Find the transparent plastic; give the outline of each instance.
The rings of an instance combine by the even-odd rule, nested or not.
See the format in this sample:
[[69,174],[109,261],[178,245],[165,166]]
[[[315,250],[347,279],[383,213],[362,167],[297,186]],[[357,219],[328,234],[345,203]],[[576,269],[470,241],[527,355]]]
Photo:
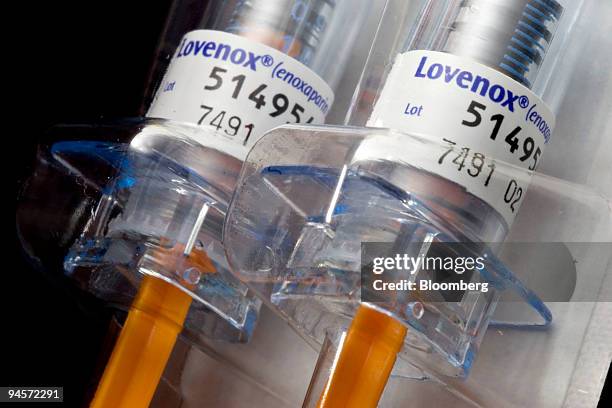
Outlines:
[[[567,87],[571,90],[560,111],[557,129],[539,170],[555,177],[535,173],[531,188],[507,239],[519,243],[500,256],[518,277],[544,301],[554,318],[546,331],[506,325],[490,325],[481,343],[469,377],[456,381],[451,377],[434,375],[432,370],[422,370],[410,364],[414,362],[410,353],[397,364],[380,404],[384,408],[410,403],[416,406],[524,406],[551,407],[595,406],[610,362],[611,297],[612,271],[604,266],[609,259],[609,200],[601,192],[610,197],[609,144],[609,76],[610,56],[600,51],[609,48],[609,5],[591,1],[567,42],[553,42],[539,76],[547,72],[559,80],[545,87],[551,96],[545,97],[555,112]],[[285,384],[284,392],[295,405],[311,375],[315,357],[312,349],[298,346],[299,340],[290,336],[288,327],[268,313],[268,320],[276,321],[256,333],[254,342],[238,356],[227,347],[233,363],[246,372],[274,378],[273,384]],[[272,307],[307,339],[324,339],[326,327],[345,327],[349,318],[328,311],[315,303],[309,310],[303,300],[294,317],[282,309]],[[502,301],[497,303],[494,319],[534,324],[539,315],[521,303]],[[286,139],[301,149],[318,149],[317,155],[334,155],[336,151],[325,133],[311,141],[311,134],[304,135],[303,140]],[[399,6],[381,28],[381,32],[408,17],[416,3],[395,2]],[[198,391],[198,395],[208,395],[197,380],[197,374],[191,373],[191,380],[184,381]],[[289,158],[268,164],[290,165],[308,162],[309,158]],[[322,364],[313,379],[325,379],[329,373]],[[378,41],[373,54],[386,56],[382,42]],[[277,362],[301,369],[279,372]],[[358,101],[371,110],[372,94]],[[261,355],[266,355],[265,364],[251,366],[246,362],[259,361]],[[335,348],[327,347],[320,357],[332,355]],[[265,149],[270,145],[264,144],[258,157],[265,161]],[[557,39],[570,34],[560,29],[556,33]],[[580,60],[577,72],[572,71],[577,55]],[[299,223],[299,218],[285,220],[278,216],[282,222]],[[208,372],[212,369],[202,363],[201,372]],[[532,246],[522,240],[545,244]],[[533,90],[540,94],[537,79]],[[281,149],[287,141],[277,139]],[[340,332],[331,332],[334,341]],[[310,395],[319,397],[314,387]],[[582,184],[598,188],[595,192]],[[563,53],[557,54],[554,49],[564,49]],[[522,247],[529,252],[515,252]],[[253,286],[266,286],[261,281]],[[251,401],[253,405],[267,406]]]
[[[595,352],[592,347],[603,349],[604,342],[586,341],[599,324],[609,318],[602,309],[602,304],[594,305],[591,301],[610,301],[610,273],[609,268],[605,280],[599,279],[600,275],[606,273],[605,262],[609,260],[610,249],[604,246],[600,253],[590,243],[600,241],[609,244],[610,206],[608,199],[586,188],[559,179],[536,174],[532,182],[527,201],[523,204],[521,212],[507,238],[519,241],[559,242],[568,250],[557,252],[546,252],[546,257],[534,251],[527,257],[511,257],[509,261],[500,254],[507,267],[544,300],[555,301],[568,299],[557,292],[547,296],[544,292],[551,289],[547,277],[551,276],[555,283],[562,282],[565,293],[573,295],[572,300],[583,300],[579,302],[552,303],[546,304],[554,316],[552,329],[547,331],[524,330],[506,325],[495,329],[491,328],[478,347],[480,352],[472,367],[471,376],[464,382],[454,382],[451,377],[435,376],[433,372],[442,372],[454,375],[462,371],[446,361],[443,355],[415,333],[417,345],[426,345],[422,351],[409,350],[406,355],[409,363],[404,360],[398,365],[382,402],[382,406],[395,406],[397,401],[434,401],[438,398],[443,401],[452,401],[457,405],[468,400],[473,405],[479,406],[528,405],[557,407],[564,401],[571,401],[584,397],[585,382],[592,386],[598,381],[589,381],[606,371],[594,371],[575,364],[578,360],[588,362],[595,358],[599,363],[609,361],[609,351]],[[59,145],[51,156],[43,146],[40,157],[44,165],[38,169],[37,176],[31,180],[31,185],[39,189],[36,195],[26,195],[26,211],[20,211],[22,224],[21,232],[24,237],[45,222],[53,221],[52,227],[46,230],[42,239],[28,240],[31,249],[60,244],[70,246],[88,220],[100,197],[108,191],[112,193],[114,188],[104,189],[108,180],[115,180],[121,167],[121,158],[129,149],[128,145],[112,147],[98,144],[83,145],[79,154],[75,154],[73,146]],[[358,297],[355,293],[351,293],[352,298],[347,301],[342,298],[329,302],[327,298],[316,302],[306,302],[310,297],[293,301],[294,293],[289,289],[281,293],[282,297],[271,298],[268,290],[276,290],[264,273],[254,281],[247,276],[250,285],[265,293],[264,299],[306,337],[320,342],[326,332],[325,328],[330,327],[334,330],[344,327]],[[267,167],[282,166],[312,166],[320,162],[325,164],[327,173],[321,174],[331,180],[342,172],[342,167],[338,157],[333,157],[346,146],[358,149],[359,143],[350,142],[345,130],[341,130],[343,137],[329,138],[336,130],[317,129],[319,136],[310,140],[313,134],[305,133],[293,140],[295,129],[290,134],[284,133],[282,140],[271,135],[275,145],[268,157],[265,149],[271,146],[263,142],[254,153]],[[263,202],[253,201],[255,212],[248,220],[254,224],[245,225],[247,218],[231,218],[236,223],[227,231],[235,232],[232,228],[239,227],[245,230],[263,228],[264,220],[257,218],[261,214],[268,214],[275,211],[279,214],[276,220],[297,233],[302,230],[303,221],[301,212],[297,216],[283,208],[285,202],[311,205],[310,200],[315,201],[312,195],[303,195],[304,191],[313,191],[307,180],[313,175],[305,172],[304,181],[298,179],[297,174],[291,174],[287,189],[275,189],[272,195],[273,206],[264,209]],[[566,126],[559,128],[557,133],[564,132],[576,142],[584,141],[580,146],[564,147],[557,150],[593,149],[599,151],[600,162],[607,163],[605,155],[607,145],[596,143],[608,134],[603,127],[608,104],[602,103],[594,103],[593,110],[600,109],[598,121],[593,122],[593,116],[597,116],[592,110],[576,119],[571,116],[576,113],[576,106],[567,106],[566,111],[568,119],[564,122]],[[553,58],[546,58],[533,88],[540,95],[542,89],[555,95],[547,99],[553,109],[569,80],[573,58],[568,58],[562,53]],[[89,136],[94,140],[111,139],[125,137],[127,141],[135,134],[139,134],[142,124],[128,126],[82,127],[60,127],[54,131],[65,139],[70,135],[78,140]],[[496,311],[500,320],[517,323],[542,324],[542,316],[536,309],[523,307],[523,303],[509,302],[497,302]],[[282,360],[297,367],[304,367],[303,361],[296,357],[297,351],[286,352],[286,343],[270,343],[259,344],[259,351],[268,356],[274,354],[274,361]],[[588,176],[590,180],[604,186],[611,173],[588,167],[590,159],[585,158],[580,171],[571,175],[573,180],[581,182]],[[130,233],[136,224],[149,234],[145,240],[145,246],[159,245],[154,235],[160,233],[164,228],[153,222],[152,226],[145,222],[139,223],[124,220],[120,215],[118,225],[125,226]],[[117,274],[115,281],[107,280],[103,288],[109,299],[114,297],[113,290],[120,286],[128,289],[118,294],[130,294],[133,289],[132,283],[137,283],[140,274],[128,271],[127,276],[136,276],[129,286],[122,286],[126,281],[123,274]],[[422,380],[435,378],[455,393],[460,395],[460,399],[442,397],[437,388],[429,388],[421,382],[414,383],[398,382],[405,377]],[[244,370],[261,375],[264,371],[276,369],[276,365],[262,364],[245,369],[245,359],[242,354],[232,362]],[[251,174],[248,182],[260,183],[262,175],[248,173],[261,164],[249,161],[245,174]],[[562,79],[540,85],[540,78],[545,78],[545,72],[558,73]],[[330,193],[331,181],[324,184],[327,199],[322,199],[321,208],[327,208],[333,197]],[[488,211],[482,212],[484,206],[478,205],[468,211],[484,218],[495,215]],[[90,287],[95,281],[75,269],[75,274],[84,285]],[[407,16],[408,2],[402,2],[401,11],[393,15],[396,22]],[[486,236],[497,237],[498,231],[476,226],[468,228],[474,231],[487,232]],[[290,370],[278,377],[309,377],[310,373],[300,373]],[[267,262],[279,257],[262,254],[254,258],[252,262]],[[590,126],[568,130],[568,122],[587,122]],[[401,169],[391,180],[399,180],[402,174],[413,175],[419,171]],[[196,332],[190,330],[187,334],[200,333],[216,326],[199,325]],[[57,190],[53,190],[53,200],[48,199],[53,185],[60,187],[67,195],[57,194]],[[389,68],[389,61],[382,59],[376,66],[383,71]],[[161,151],[173,151],[172,142],[159,144]],[[290,249],[296,238],[289,236],[287,243],[279,252]],[[556,49],[562,48],[563,41],[550,44],[549,55]],[[167,276],[170,282],[178,283],[183,278],[173,273]],[[581,55],[581,48],[567,47],[571,55]],[[35,209],[42,204],[42,208],[50,208],[53,217]],[[115,260],[134,260],[138,263],[137,257],[130,255]],[[360,104],[370,109],[367,99],[357,98]],[[284,146],[299,148],[288,156]],[[249,249],[253,236],[239,246]],[[600,47],[594,55],[605,60],[608,56],[599,54],[604,47]],[[196,373],[191,383],[193,387],[200,387]],[[188,176],[185,184],[191,191],[193,180]],[[559,264],[546,263],[547,258],[558,258]],[[143,158],[144,170],[154,161]],[[581,19],[583,27],[589,28],[590,20]],[[64,147],[68,147],[69,161],[62,153]],[[593,74],[586,64],[580,64],[589,75]],[[565,31],[557,29],[556,38],[565,35]],[[262,237],[269,237],[270,227],[264,230]],[[178,134],[189,134],[191,130],[179,129]],[[287,308],[275,308],[275,303],[291,306]],[[173,163],[170,169],[181,169],[182,158],[176,168]],[[186,242],[189,235],[176,233]],[[422,370],[411,365],[416,360],[419,367],[428,367]],[[397,206],[391,204],[389,212],[393,214]],[[186,172],[175,180],[180,184],[183,176],[190,173]],[[247,190],[246,185],[241,184],[240,194]],[[111,263],[98,269],[115,268]],[[379,197],[385,195],[377,193],[376,201],[386,201]],[[425,356],[425,362],[421,361],[413,355]],[[169,50],[170,54],[174,51],[179,39]],[[552,174],[565,178],[566,174],[552,172]],[[239,254],[241,261],[247,261],[245,254]],[[272,329],[281,331],[285,326],[279,325]],[[557,165],[566,164],[569,160],[559,160]],[[40,258],[41,252],[32,251],[35,257]],[[64,203],[58,203],[55,198],[65,198]],[[427,185],[433,178],[429,175],[425,179]],[[291,200],[281,197],[287,191]],[[242,210],[246,212],[246,202],[238,199],[244,206]],[[554,71],[546,71],[546,66],[555,67]],[[275,247],[271,246],[266,251],[274,253]],[[124,191],[131,195],[131,191],[124,185]],[[503,376],[498,370],[500,366],[504,368]],[[174,162],[177,157],[167,152]],[[376,144],[384,139],[373,138]],[[522,263],[521,267],[515,268],[514,263]],[[226,191],[225,186],[214,191]],[[312,158],[322,154],[324,159]],[[143,175],[144,180],[155,177]],[[560,145],[554,142],[551,150]],[[138,191],[134,190],[134,197],[138,197]],[[108,220],[113,220],[115,215],[111,214]],[[404,24],[405,29],[411,28],[409,24]],[[566,167],[577,168],[573,163]],[[372,51],[378,53],[379,45]],[[210,313],[199,316],[212,317]],[[361,119],[367,120],[368,112]],[[311,356],[311,349],[304,353]],[[160,131],[160,135],[166,135],[166,131]],[[396,166],[384,166],[394,170]],[[329,307],[333,307],[333,313],[329,313]],[[276,373],[268,373],[273,379]],[[322,152],[320,147],[325,147],[327,151]],[[233,167],[229,173],[236,174]],[[292,214],[287,219],[283,214]],[[406,146],[412,146],[414,142],[409,142]],[[106,241],[102,238],[101,243],[106,245]],[[292,388],[299,393],[302,389]],[[605,87],[599,91],[605,94]],[[307,132],[302,128],[298,133]],[[369,103],[373,99],[370,92]],[[221,182],[223,186],[231,183]],[[525,273],[524,267],[530,267]],[[385,48],[380,48],[381,55]],[[574,92],[575,97],[581,92]],[[113,154],[117,149],[120,154]],[[121,298],[114,298],[120,303]],[[29,201],[30,197],[37,202]],[[377,82],[371,81],[369,86]],[[564,392],[569,396],[566,400]],[[293,199],[292,194],[299,198]],[[169,271],[162,269],[164,274]],[[245,275],[244,270],[238,271]],[[580,133],[580,138],[574,137]],[[232,355],[231,349],[227,354]],[[289,132],[280,130],[276,132]],[[598,295],[593,294],[599,290]],[[105,232],[105,227],[100,230]]]
[[[198,127],[148,119],[135,119],[102,124],[57,126],[45,137],[50,141],[39,148],[36,172],[23,192],[18,213],[18,226],[23,244],[31,258],[48,265],[63,264],[68,275],[76,279],[80,286],[122,307],[126,307],[136,293],[142,273],[157,276],[183,287],[196,300],[186,324],[197,332],[232,341],[246,341],[251,336],[260,302],[249,295],[247,289],[226,272],[221,240],[221,232],[225,212],[242,161],[221,152],[223,145],[228,143],[228,133],[210,126]],[[360,22],[370,18],[368,2],[316,0],[310,1],[279,0],[275,2],[250,1],[174,2],[161,44],[172,47],[169,55],[175,54],[180,38],[187,32],[203,28],[235,34],[276,49],[298,60],[335,87],[351,56],[351,46],[358,38],[367,42],[372,39],[361,37]],[[205,252],[217,265],[219,274],[202,274],[185,259],[191,251]],[[145,106],[167,67],[158,64],[153,68],[154,84],[149,86]],[[44,226],[32,218],[34,214],[49,221]],[[197,235],[201,227],[207,230],[205,239]],[[197,72],[183,72],[186,81]]]
[[[402,360],[438,375],[463,377],[469,373],[487,328],[497,306],[496,324],[506,327],[533,327],[550,325],[552,315],[539,296],[522,283],[527,281],[540,292],[553,280],[567,282],[562,291],[545,294],[549,301],[595,300],[610,260],[611,216],[609,200],[592,191],[496,161],[496,172],[493,183],[533,177],[524,206],[511,233],[504,242],[507,232],[480,227],[484,206],[460,186],[422,169],[417,162],[405,161],[407,151],[423,160],[436,161],[444,154],[461,154],[451,147],[441,145],[426,135],[415,136],[384,129],[318,127],[314,129],[286,126],[273,131],[258,143],[247,158],[227,219],[224,239],[232,271],[304,334],[321,343],[327,331],[339,331],[347,325],[357,306],[363,301],[361,242],[391,242],[398,250],[413,254],[427,249],[426,244],[436,241],[457,245],[461,254],[482,254],[487,260],[483,272],[471,275],[472,282],[488,282],[491,288],[487,293],[467,290],[456,301],[443,301],[441,297],[417,298],[409,295],[366,303],[394,317],[410,327]],[[362,154],[364,148],[387,144],[398,146],[395,153],[382,157],[367,157]],[[543,262],[553,253],[560,257],[565,250],[563,245],[546,249],[549,242],[569,245],[571,256],[563,258],[563,268]],[[584,279],[585,292],[572,287],[574,276]],[[532,248],[526,261],[515,253],[522,248]],[[546,209],[545,214],[537,213],[537,224],[532,218],[539,205]],[[573,261],[577,259],[580,272],[572,272]],[[424,307],[424,311],[414,313],[415,302]],[[459,198],[475,204],[454,203]]]
[[[418,2],[407,2],[391,0],[387,5],[360,83],[354,96],[352,109],[347,115],[346,124],[364,126],[368,121],[397,56],[411,50],[427,50],[443,52],[470,59],[499,71],[530,89],[544,101],[553,111],[557,112],[569,85],[568,78],[577,66],[583,63],[577,50],[584,44],[584,37],[575,35],[575,27],[588,0],[571,1],[541,0],[534,1],[478,0],[425,0]],[[415,13],[418,13],[417,22],[413,23]]]
[[[212,243],[221,228],[214,225],[223,200],[231,191],[239,169],[231,165],[236,161],[190,140],[191,132],[205,132],[197,127],[150,119],[99,124],[57,126],[49,130],[46,144],[40,145],[34,175],[20,194],[17,215],[19,237],[30,258],[50,272],[66,260],[71,282],[104,300],[121,315],[129,308],[143,275],[154,273],[167,282],[188,291],[194,299],[183,330],[153,402],[154,406],[182,399],[182,406],[199,406],[204,400],[214,404],[238,404],[241,398],[253,398],[253,407],[295,406],[304,394],[308,381],[295,374],[295,366],[310,372],[316,352],[283,322],[268,310],[258,310],[260,300],[254,299],[249,289],[223,270],[225,263],[212,250],[209,254],[220,275],[236,287],[204,276],[195,287],[191,278],[199,276],[186,270],[181,258],[160,257],[168,248],[188,242],[194,218],[187,215],[181,229],[180,218],[172,220],[157,213],[124,212],[131,200],[140,200],[143,209],[176,209],[179,214],[189,214],[190,201],[210,202],[210,193],[217,197],[199,231],[193,249],[198,252],[199,240]],[[196,173],[213,164],[227,159],[225,170],[215,174],[221,178],[215,190]],[[284,358],[272,358],[269,348],[284,350]],[[160,200],[148,202],[141,194],[147,191]],[[133,139],[138,140],[135,146],[120,141]],[[212,301],[221,301],[213,309],[208,306]],[[107,203],[101,197],[117,199]],[[180,167],[188,162],[193,169]],[[197,156],[205,150],[207,156]],[[148,214],[150,220],[141,222]],[[216,286],[202,286],[211,282]]]
[[190,31],[202,29],[216,30],[235,34],[269,46],[293,57],[314,71],[332,88],[336,88],[350,59],[352,47],[347,45],[356,43],[373,7],[368,0],[257,0],[253,1],[235,0],[215,0],[206,2],[190,0],[178,0],[173,2],[149,81],[144,100],[142,112],[146,112],[163,78],[164,73],[183,36]]
[[[460,158],[459,151],[437,144],[450,135],[411,134],[379,129],[321,128],[311,131],[297,128],[278,129],[268,135],[250,152],[225,227],[231,268],[302,334],[322,344],[326,334],[340,337],[363,298],[360,257],[361,241],[392,241],[400,250],[423,244],[428,233],[444,238],[444,242],[465,243],[476,251],[490,250],[501,262],[489,257],[488,274],[471,277],[496,283],[494,294],[463,293],[459,304],[424,302],[425,318],[415,311],[414,299],[389,299],[387,303],[372,305],[409,325],[409,338],[394,375],[419,380],[432,379],[460,398],[444,397],[423,385],[398,382],[393,397],[383,396],[381,406],[394,406],[419,394],[419,401],[447,401],[468,406],[559,406],[576,400],[588,378],[571,370],[575,362],[590,352],[604,362],[589,372],[593,379],[605,373],[611,350],[599,340],[598,349],[581,350],[582,339],[592,331],[591,318],[607,313],[601,302],[609,301],[611,224],[609,199],[598,192],[562,180],[507,165],[494,158],[499,178],[526,182],[525,199],[513,225],[504,222],[496,211],[466,189],[429,171],[445,153]],[[476,2],[430,1],[416,26],[403,23],[412,14],[413,4],[389,2],[346,124],[367,125],[397,54],[412,49],[451,50],[510,76],[498,57],[488,59],[491,50],[463,45],[457,40],[476,39],[491,28],[478,25],[448,30],[456,21],[484,14],[499,18],[502,7],[526,6],[533,2]],[[577,68],[588,75],[600,75],[580,56],[596,30],[601,3],[559,2],[564,8],[563,16],[550,14],[545,25],[553,40],[535,40],[532,45],[540,52],[515,79],[529,88],[557,113],[571,81],[583,80],[573,72]],[[600,157],[597,167],[556,141],[553,134],[550,148],[567,159],[554,165],[575,178],[588,174],[592,184],[601,185],[610,173]],[[306,403],[315,404],[330,373],[329,366],[335,352],[328,341],[323,348]],[[588,143],[575,135],[584,133],[579,126],[574,133],[558,128],[581,151],[607,145],[606,132],[588,131]],[[565,114],[586,124],[607,122],[605,109],[597,115],[579,104],[565,105]],[[498,46],[493,51],[506,51],[511,36],[491,38]],[[467,154],[465,163],[474,162],[474,155]],[[298,146],[300,154],[286,153]],[[544,324],[549,330],[533,331]],[[556,385],[564,391],[556,395]]]
[[[61,233],[68,248],[63,261],[66,274],[76,280],[81,287],[120,307],[129,307],[143,274],[156,276],[179,287],[195,299],[185,325],[196,333],[231,341],[247,341],[252,334],[261,302],[252,296],[246,287],[228,273],[221,241],[222,225],[226,210],[241,163],[232,157],[193,141],[193,134],[207,131],[194,126],[184,125],[159,120],[147,119],[103,125],[58,126],[51,131],[60,141],[41,149],[36,176],[22,195],[18,221],[22,240],[35,258],[43,254],[48,243],[40,237]],[[217,274],[206,273],[188,260],[187,255],[203,250],[216,266]],[[42,225],[31,215],[35,213],[67,221],[67,225],[57,225],[51,231],[48,224]],[[103,134],[131,135],[131,143],[99,142]],[[221,138],[212,132],[210,139]],[[51,190],[54,200],[47,199]]]

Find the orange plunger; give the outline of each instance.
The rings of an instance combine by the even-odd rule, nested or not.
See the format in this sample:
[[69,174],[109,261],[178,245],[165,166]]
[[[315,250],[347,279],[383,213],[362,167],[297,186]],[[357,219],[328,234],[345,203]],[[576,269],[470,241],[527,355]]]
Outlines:
[[396,359],[397,354],[402,347],[407,331],[406,327],[395,319],[361,304],[344,339],[339,346],[334,366],[317,406],[319,408],[361,408],[376,407],[381,396]]
[[[119,337],[90,406],[97,408],[129,408],[148,407],[181,329],[192,301],[190,296],[173,285],[152,276],[145,276],[139,289],[137,296],[131,306],[127,319]],[[179,256],[203,272],[215,272],[214,267],[204,252],[194,250],[187,258],[175,248],[169,252],[161,255],[168,260],[176,260]]]

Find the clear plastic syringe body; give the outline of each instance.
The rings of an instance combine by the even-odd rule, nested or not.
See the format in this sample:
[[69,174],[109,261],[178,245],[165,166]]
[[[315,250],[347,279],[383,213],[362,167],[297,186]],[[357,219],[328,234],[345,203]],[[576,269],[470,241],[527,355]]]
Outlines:
[[[527,180],[496,180],[494,169],[496,159],[520,167],[528,172],[536,169],[554,128],[554,112],[563,94],[558,90],[566,85],[560,79],[573,67],[573,63],[555,64],[564,56],[576,17],[582,8],[582,1],[574,2],[547,0],[447,0],[424,2],[417,24],[410,28],[401,26],[401,16],[407,7],[397,2],[390,2],[354,100],[353,110],[347,115],[347,124],[390,128],[431,138],[458,151],[423,167],[399,166],[391,173],[404,180],[411,179],[411,191],[444,218],[473,239],[483,242],[500,242],[506,235],[528,187]],[[359,164],[361,168],[388,177],[390,163],[384,159],[389,153],[379,148],[364,146],[362,156],[371,159]],[[490,173],[483,172],[479,165],[481,157]],[[450,170],[453,160],[460,165]],[[406,157],[402,160],[410,163],[412,159]]]
[[[133,274],[136,270],[145,276],[97,390],[92,406],[145,406],[149,404],[175,342],[190,312],[203,305],[224,327],[214,336],[248,338],[252,333],[260,303],[253,299],[247,288],[229,274],[220,231],[242,162],[251,146],[269,129],[285,123],[323,123],[334,99],[332,83],[344,68],[350,47],[358,32],[354,19],[367,16],[367,3],[360,0],[361,7],[354,9],[355,1],[283,0],[257,1],[213,1],[208,2],[200,15],[193,14],[188,0],[176,3],[191,27],[183,32],[145,116],[169,121],[148,120],[131,140],[117,177],[106,189],[86,230],[65,260],[66,269],[117,266],[122,273]],[[326,54],[339,56],[333,63],[322,64],[319,57]],[[184,21],[171,19],[167,33]],[[199,125],[201,130],[178,122]],[[195,330],[205,329],[199,321]]]
[[[205,147],[206,161],[186,149],[174,149],[173,154],[184,166],[208,177],[211,184],[221,190],[225,201],[229,201],[244,158],[251,147],[264,133],[277,126],[287,123],[323,123],[327,113],[333,104],[334,90],[350,56],[350,48],[360,40],[358,22],[367,18],[369,7],[367,0],[241,0],[198,2],[178,0],[171,11],[159,54],[161,58],[149,86],[157,94],[146,108],[147,116],[200,125],[207,131],[190,133]],[[147,212],[137,200],[129,201],[124,212],[129,227],[136,221],[141,226],[140,217],[147,217],[151,214],[172,214],[180,205],[165,198],[159,200],[146,199]],[[211,222],[216,213],[209,212],[206,223]],[[221,225],[224,214],[219,214],[215,224]],[[143,184],[142,189],[152,195],[150,186]]]
[[[225,1],[215,0],[206,2],[190,0],[178,0],[173,3],[151,72],[143,102],[142,110],[146,112],[160,84],[172,57],[185,33],[195,30],[204,29],[226,32],[245,37],[280,51],[291,56],[312,69],[326,81],[330,86],[335,87],[349,54],[349,49],[336,47],[328,37],[338,35],[346,39],[350,45],[354,40],[357,32],[346,24],[353,18],[360,22],[360,13],[366,14],[368,8],[354,9],[354,14],[349,13],[346,21],[342,16],[350,2],[331,0],[300,1],[292,0],[235,0]],[[331,64],[315,66],[323,61],[329,61],[331,54],[335,57],[336,65],[341,65],[335,70]]]
[[[323,123],[334,99],[334,92],[360,34],[360,25],[368,16],[370,6],[366,0],[242,0],[199,2],[178,0],[171,11],[147,88],[142,110],[148,116],[194,123],[204,126],[211,124],[201,120],[201,105],[218,107],[208,119],[213,119],[217,112],[226,111],[228,117],[237,116],[240,120],[224,126],[231,134],[237,128],[237,143],[243,142],[248,135],[248,146],[270,128],[286,123]],[[238,85],[254,85],[244,97],[252,96],[251,101],[260,101],[255,104],[243,101],[239,93],[231,94],[233,101],[226,101],[231,93],[221,94],[207,80],[211,75],[227,77],[224,82],[226,88],[237,75],[245,75]],[[241,128],[251,122],[248,114],[259,116],[251,128]],[[266,91],[253,92],[260,84],[267,87]],[[219,67],[218,73],[209,75],[214,65]]]
[[253,0],[242,0],[234,9],[228,22],[224,24],[226,31],[251,38],[277,49],[284,51],[306,65],[310,65],[317,53],[321,52],[321,43],[324,34],[333,17],[336,7],[336,0],[316,0],[309,3],[289,0],[275,0],[271,1]]

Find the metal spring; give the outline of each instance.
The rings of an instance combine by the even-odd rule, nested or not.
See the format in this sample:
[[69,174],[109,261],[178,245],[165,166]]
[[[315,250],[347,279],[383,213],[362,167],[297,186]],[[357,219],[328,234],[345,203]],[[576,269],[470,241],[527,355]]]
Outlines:
[[531,0],[525,6],[513,36],[499,65],[500,70],[507,74],[507,75],[528,87],[531,87],[531,82],[526,78],[532,64],[541,65],[546,48],[541,43],[542,39],[549,45],[552,39],[552,33],[548,30],[547,24],[560,18],[563,9],[555,0]]
[[553,37],[553,32],[564,8],[555,0],[463,0],[458,7],[456,16],[448,28],[448,35],[444,41],[443,50],[452,54],[470,57],[503,73],[526,86],[531,87],[530,79],[534,78],[542,62],[547,49]]

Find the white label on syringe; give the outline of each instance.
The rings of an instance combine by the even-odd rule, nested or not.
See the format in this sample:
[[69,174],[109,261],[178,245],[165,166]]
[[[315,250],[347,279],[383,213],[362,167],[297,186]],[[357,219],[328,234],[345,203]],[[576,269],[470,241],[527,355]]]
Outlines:
[[[544,148],[553,131],[555,119],[549,108],[530,90],[500,72],[471,60],[445,53],[430,51],[411,51],[397,56],[367,126],[388,128],[438,138],[440,142],[449,147],[434,158],[412,157],[404,158],[409,162],[458,183],[493,207],[511,224],[528,187],[529,179],[526,174],[536,169]],[[496,162],[505,162],[526,170],[516,172],[516,177],[508,176],[509,171],[496,173]],[[383,146],[372,146],[368,155],[385,154]]]
[[197,30],[185,34],[176,52],[148,111],[147,116],[193,123],[213,129],[219,137],[199,141],[243,160],[253,144],[268,130],[286,123],[323,123],[335,97],[331,89],[318,75],[296,60],[273,48],[233,34],[210,30]]

